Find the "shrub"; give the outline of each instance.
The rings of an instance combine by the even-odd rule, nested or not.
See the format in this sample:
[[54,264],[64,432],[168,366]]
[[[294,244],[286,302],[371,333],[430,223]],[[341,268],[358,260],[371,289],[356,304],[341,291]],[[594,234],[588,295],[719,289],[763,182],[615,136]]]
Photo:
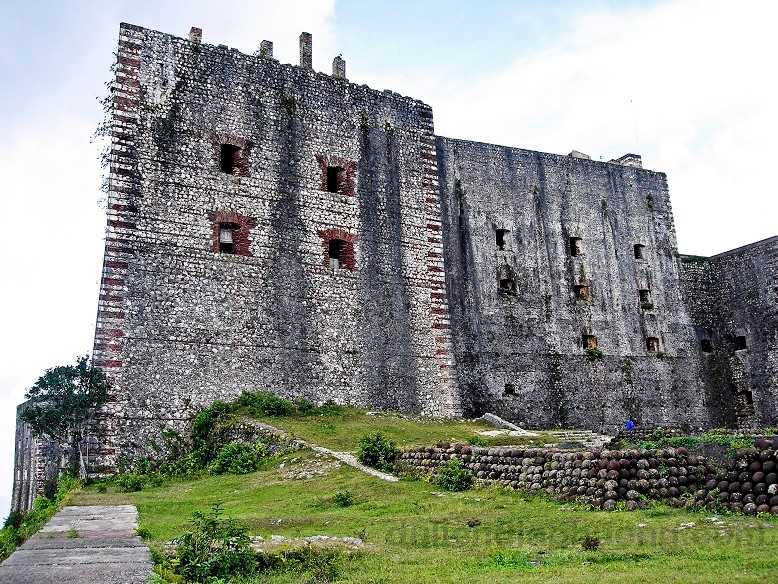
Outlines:
[[243,409],[248,413],[255,416],[283,416],[293,414],[296,408],[293,403],[269,393],[262,393],[244,392],[235,403],[236,406]]
[[477,436],[472,436],[468,439],[468,443],[473,446],[477,446],[482,447],[488,446],[488,440],[482,436],[475,435]]
[[602,541],[598,538],[593,536],[588,535],[583,538],[582,543],[582,549],[585,551],[596,551],[599,547]]
[[603,353],[599,348],[595,347],[590,347],[585,349],[585,356],[587,360],[592,361],[601,360],[603,357]]
[[232,518],[222,519],[223,510],[217,502],[208,513],[199,511],[190,518],[190,529],[172,542],[176,546],[175,559],[176,571],[188,582],[200,582],[209,581],[215,578],[229,578],[248,574],[256,567],[256,559],[250,548],[251,541],[246,527]]
[[375,432],[363,437],[359,440],[357,458],[361,463],[371,467],[386,471],[392,470],[393,462],[397,453],[394,443],[380,432]]
[[353,492],[347,490],[337,492],[333,497],[334,502],[341,507],[347,507],[353,505],[355,501],[355,496]]
[[136,492],[142,490],[144,484],[144,480],[142,476],[132,473],[126,473],[124,474],[117,475],[115,480],[119,490],[123,492]]
[[461,461],[457,458],[453,458],[443,465],[439,466],[436,481],[439,486],[445,490],[452,491],[461,491],[466,490],[472,487],[474,480],[472,473],[461,466]]
[[232,443],[223,447],[217,456],[215,460],[209,467],[209,471],[213,474],[223,474],[227,473],[236,474],[246,474],[257,470],[263,458],[267,457],[267,450],[263,444],[258,442],[253,444],[237,443]]

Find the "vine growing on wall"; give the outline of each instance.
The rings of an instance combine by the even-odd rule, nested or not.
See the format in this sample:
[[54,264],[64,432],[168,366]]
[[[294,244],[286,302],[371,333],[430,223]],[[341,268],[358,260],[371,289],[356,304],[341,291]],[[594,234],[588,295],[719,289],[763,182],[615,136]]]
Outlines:
[[96,97],[103,111],[103,117],[91,136],[90,143],[99,142],[99,159],[102,170],[101,185],[100,190],[105,195],[98,199],[98,204],[104,207],[107,202],[107,194],[109,190],[109,184],[111,153],[111,137],[113,125],[115,82],[118,65],[118,55],[115,51],[113,55],[114,59],[109,69],[111,74],[110,79],[104,83],[107,91],[106,95]]

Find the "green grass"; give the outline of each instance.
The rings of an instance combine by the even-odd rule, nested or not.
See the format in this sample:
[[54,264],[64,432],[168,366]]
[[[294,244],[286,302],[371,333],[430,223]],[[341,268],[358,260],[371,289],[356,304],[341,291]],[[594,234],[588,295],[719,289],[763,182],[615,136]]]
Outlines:
[[[263,421],[292,435],[336,451],[356,451],[360,437],[379,430],[399,446],[405,447],[427,445],[433,445],[442,441],[467,443],[468,439],[480,431],[496,429],[484,423],[414,416],[382,412],[367,415],[365,410],[354,408],[341,408],[324,414],[302,416],[264,417]],[[555,440],[546,433],[539,433],[539,437],[483,436],[489,445],[531,445],[542,446]]]
[[[711,514],[657,506],[634,512],[602,512],[492,487],[445,494],[435,484],[419,481],[384,482],[305,450],[270,461],[256,473],[173,481],[135,493],[118,493],[113,486],[103,493],[91,486],[75,496],[73,504],[134,504],[139,508],[141,531],[151,546],[158,549],[185,530],[189,517],[197,510],[208,510],[215,501],[223,502],[225,514],[243,520],[254,535],[306,536],[310,535],[359,536],[372,548],[347,563],[338,582],[424,583],[585,582],[776,582],[778,571],[778,519],[721,514],[725,527],[706,520]],[[453,439],[464,441],[477,430],[487,428],[478,424],[433,420],[418,423],[414,418],[388,415],[366,416],[361,410],[348,410],[320,416],[265,419],[270,423],[296,435],[337,450],[354,450],[360,436],[380,429],[402,447]],[[248,582],[302,582],[300,574],[277,574],[259,577]],[[327,474],[309,479],[290,478],[304,471],[325,467]],[[597,550],[585,551],[582,542],[587,535],[602,540]],[[338,505],[336,493],[353,492],[353,505]],[[682,523],[695,522],[695,527],[679,530]]]

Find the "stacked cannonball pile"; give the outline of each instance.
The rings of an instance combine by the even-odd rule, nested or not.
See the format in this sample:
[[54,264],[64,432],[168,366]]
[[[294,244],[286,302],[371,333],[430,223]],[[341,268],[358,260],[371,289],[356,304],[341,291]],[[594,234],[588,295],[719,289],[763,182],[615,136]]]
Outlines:
[[756,448],[740,451],[736,459],[727,463],[727,470],[721,471],[706,458],[689,453],[685,447],[654,450],[619,450],[565,451],[554,449],[481,448],[458,444],[441,443],[434,447],[424,447],[400,453],[396,462],[399,472],[429,471],[455,457],[479,479],[533,492],[544,491],[553,496],[568,500],[580,500],[606,510],[615,510],[620,501],[628,511],[644,507],[649,500],[665,500],[677,507],[696,507],[705,505],[711,510],[724,503],[730,510],[748,513],[767,512],[778,514],[776,455],[778,440],[757,439]]
[[767,513],[778,515],[778,438],[759,437],[755,440],[754,447],[739,450],[735,458],[726,462],[723,469],[705,483],[695,494],[695,500],[698,505],[704,505],[707,509],[712,510],[723,507],[732,511],[748,514]]

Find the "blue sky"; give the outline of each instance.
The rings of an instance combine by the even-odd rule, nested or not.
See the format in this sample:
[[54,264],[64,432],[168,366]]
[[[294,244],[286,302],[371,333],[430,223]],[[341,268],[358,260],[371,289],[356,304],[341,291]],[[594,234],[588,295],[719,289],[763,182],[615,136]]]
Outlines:
[[6,243],[0,247],[0,429],[0,497],[10,495],[15,406],[46,367],[66,363],[91,349],[105,221],[101,207],[99,149],[89,138],[103,116],[96,97],[104,95],[121,20],[185,37],[192,25],[204,28],[203,42],[230,45],[250,54],[264,38],[275,42],[275,56],[282,62],[297,63],[297,36],[304,30],[314,35],[314,68],[330,72],[332,57],[342,53],[350,81],[413,96],[432,105],[438,134],[559,153],[580,150],[605,161],[631,151],[642,154],[645,168],[667,172],[681,252],[709,255],[777,234],[773,150],[778,128],[774,65],[777,3],[762,1],[673,0],[648,2],[583,1],[390,1],[325,0],[257,1],[20,1],[0,0],[0,176],[4,177],[0,208]]

